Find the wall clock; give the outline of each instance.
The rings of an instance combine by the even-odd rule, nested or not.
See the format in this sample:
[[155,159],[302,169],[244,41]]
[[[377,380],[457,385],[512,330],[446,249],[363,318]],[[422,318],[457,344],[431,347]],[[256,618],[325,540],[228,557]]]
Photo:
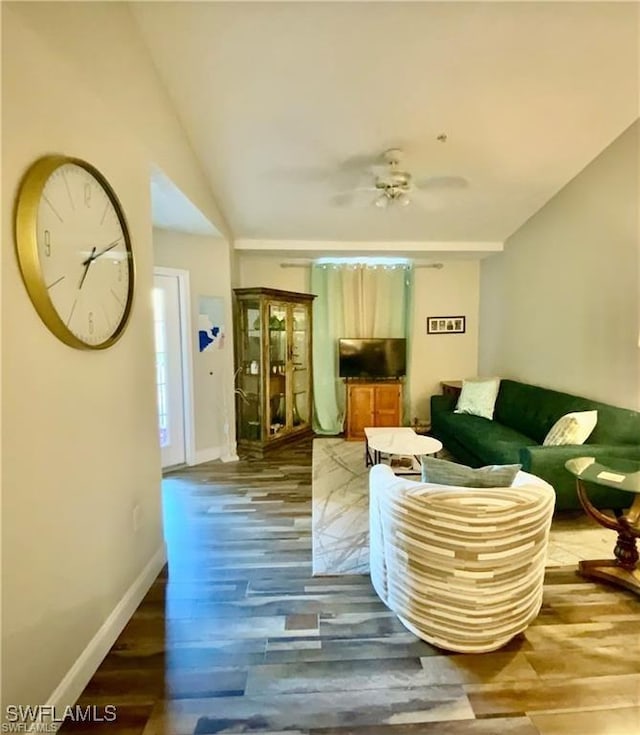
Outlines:
[[127,225],[119,202],[110,185],[98,170],[83,160],[62,156],[47,156],[36,161],[28,170],[20,186],[16,209],[16,243],[19,265],[29,295],[38,313],[51,332],[69,346],[84,349],[103,349],[110,346],[121,336],[129,318],[134,290],[134,262]]

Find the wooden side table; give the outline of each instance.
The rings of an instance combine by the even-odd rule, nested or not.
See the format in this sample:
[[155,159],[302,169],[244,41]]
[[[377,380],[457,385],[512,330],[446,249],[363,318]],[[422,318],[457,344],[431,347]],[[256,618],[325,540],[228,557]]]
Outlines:
[[456,399],[459,397],[462,387],[462,380],[450,380],[448,381],[442,381],[440,383],[443,395],[449,395],[455,397]]
[[[597,579],[622,586],[640,595],[640,570],[638,566],[639,556],[635,540],[640,537],[640,462],[631,460],[615,458],[604,458],[597,460],[593,457],[580,457],[565,462],[566,469],[576,477],[578,497],[586,513],[602,526],[617,532],[618,536],[614,551],[614,559],[580,561],[579,566],[580,574],[585,577]],[[630,507],[627,513],[614,517],[595,508],[589,499],[585,483],[592,483],[627,491],[634,494],[631,498]]]

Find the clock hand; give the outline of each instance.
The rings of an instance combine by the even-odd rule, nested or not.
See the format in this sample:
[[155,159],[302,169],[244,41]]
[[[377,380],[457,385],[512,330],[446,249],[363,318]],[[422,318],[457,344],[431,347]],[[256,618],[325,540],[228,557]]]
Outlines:
[[109,244],[109,245],[99,252],[93,256],[92,260],[95,260],[100,257],[107,252],[114,248],[120,243],[121,239],[122,238],[118,238],[118,239]]
[[89,268],[92,262],[115,247],[119,244],[121,238],[118,238],[98,253],[96,253],[97,247],[94,246],[88,258],[83,261],[84,271],[81,278],[78,289],[80,290],[82,287],[86,278]]
[[94,246],[92,250],[91,254],[82,264],[84,267],[84,271],[81,278],[78,288],[79,291],[82,287],[87,275],[89,268],[91,264],[95,258],[95,252],[97,248]]
[[91,253],[89,256],[82,264],[86,266],[110,250],[117,246],[121,239],[122,238],[118,238],[118,239],[109,244],[106,248],[97,253],[95,252],[97,248],[95,247],[93,248]]

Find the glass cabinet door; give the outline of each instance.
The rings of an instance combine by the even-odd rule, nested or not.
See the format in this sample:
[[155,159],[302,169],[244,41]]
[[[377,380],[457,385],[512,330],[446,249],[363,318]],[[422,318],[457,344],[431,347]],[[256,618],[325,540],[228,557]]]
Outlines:
[[260,287],[234,289],[234,322],[236,378],[236,416],[238,447],[256,456],[263,456],[265,451],[311,434],[312,394],[312,355],[311,348],[312,318],[311,307],[313,295]]
[[309,424],[311,419],[310,412],[310,384],[311,376],[309,354],[310,343],[309,322],[309,309],[303,305],[294,305],[292,309],[292,331],[291,350],[292,372],[292,421],[293,427]]
[[242,337],[238,345],[238,359],[236,384],[237,390],[237,399],[236,404],[237,410],[238,438],[253,441],[262,440],[262,410],[260,397],[261,393],[260,386],[262,370],[262,329],[260,309],[260,301],[243,301],[240,305],[239,318],[242,324]]
[[288,332],[287,305],[269,302],[267,306],[267,322],[269,334],[267,376],[268,388],[267,392],[268,430],[270,436],[275,436],[288,429],[287,382],[287,336]]

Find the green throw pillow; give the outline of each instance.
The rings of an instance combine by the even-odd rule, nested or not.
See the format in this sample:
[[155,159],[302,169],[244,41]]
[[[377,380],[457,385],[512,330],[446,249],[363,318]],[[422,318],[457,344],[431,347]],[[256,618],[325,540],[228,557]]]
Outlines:
[[521,468],[521,464],[507,465],[491,465],[475,469],[457,463],[425,456],[421,459],[422,467],[422,481],[434,484],[481,488],[506,487],[511,486],[518,472]]

